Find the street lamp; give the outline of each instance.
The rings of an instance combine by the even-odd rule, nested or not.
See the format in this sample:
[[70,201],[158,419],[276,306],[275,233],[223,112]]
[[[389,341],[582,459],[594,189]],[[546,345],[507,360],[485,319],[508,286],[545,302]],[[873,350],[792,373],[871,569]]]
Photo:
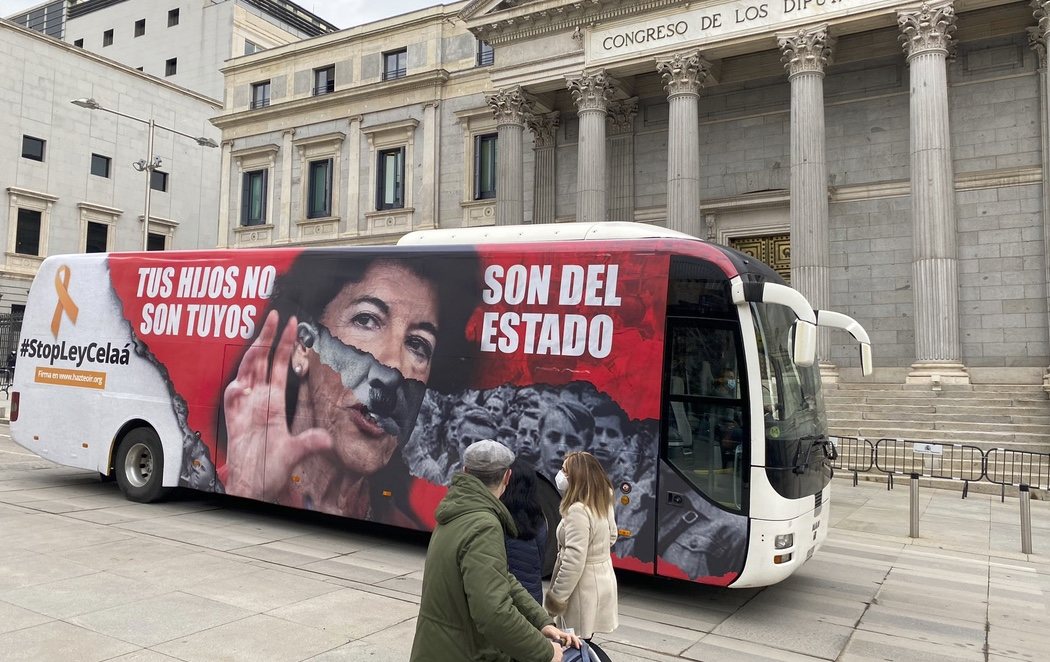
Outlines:
[[76,106],[91,110],[99,110],[110,113],[148,125],[148,142],[146,158],[132,164],[137,171],[146,172],[146,177],[143,226],[143,251],[148,250],[149,224],[151,206],[152,174],[161,164],[161,157],[154,157],[154,134],[156,127],[193,140],[202,147],[218,148],[218,144],[212,138],[193,136],[168,127],[157,124],[152,118],[144,119],[104,107],[92,98],[81,98],[70,101]]

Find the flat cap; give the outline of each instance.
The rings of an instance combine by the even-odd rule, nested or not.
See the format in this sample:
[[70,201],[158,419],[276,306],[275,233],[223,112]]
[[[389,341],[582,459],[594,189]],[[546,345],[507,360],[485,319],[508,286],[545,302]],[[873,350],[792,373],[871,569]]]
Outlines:
[[473,443],[464,452],[464,469],[469,471],[486,472],[502,471],[510,467],[515,459],[514,453],[501,443],[490,439],[484,439]]

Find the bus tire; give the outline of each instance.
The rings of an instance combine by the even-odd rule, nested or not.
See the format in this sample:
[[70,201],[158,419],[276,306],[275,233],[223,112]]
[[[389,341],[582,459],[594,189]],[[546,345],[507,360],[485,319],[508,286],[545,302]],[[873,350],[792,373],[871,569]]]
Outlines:
[[129,431],[120,442],[115,456],[114,470],[118,486],[128,500],[143,503],[155,502],[163,497],[167,491],[162,484],[164,468],[163,450],[158,435],[152,428],[140,427]]
[[556,531],[561,518],[559,508],[560,508],[561,498],[556,488],[547,481],[544,477],[537,475],[536,495],[548,526],[543,565],[542,577],[547,578],[551,576],[555,564],[557,553],[557,538]]

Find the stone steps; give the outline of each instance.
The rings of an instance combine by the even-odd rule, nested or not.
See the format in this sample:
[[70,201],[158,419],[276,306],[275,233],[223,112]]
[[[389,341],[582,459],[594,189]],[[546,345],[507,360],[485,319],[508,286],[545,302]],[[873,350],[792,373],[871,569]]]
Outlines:
[[859,436],[873,441],[886,438],[974,445],[983,449],[1004,448],[1037,452],[1050,452],[1050,400],[1041,385],[1021,385],[1013,384],[943,385],[936,392],[926,385],[848,383],[826,385],[824,393],[830,431],[841,436]]
[[[985,409],[963,408],[943,408],[935,406],[896,407],[891,410],[877,406],[865,404],[849,408],[848,413],[849,417],[841,420],[896,421],[903,419],[933,421],[952,421],[993,424],[1050,425],[1050,416],[1037,409],[1015,408],[989,408]],[[836,411],[829,407],[829,420],[835,418]]]
[[1031,416],[1012,416],[1008,414],[977,414],[950,416],[943,414],[929,414],[921,417],[917,416],[906,417],[890,412],[856,412],[840,419],[837,415],[827,414],[827,425],[854,428],[860,426],[871,427],[884,424],[887,428],[897,427],[901,421],[905,421],[907,425],[922,430],[948,430],[955,426],[959,426],[958,430],[1001,432],[1007,429],[1017,432],[1041,432],[1050,435],[1050,423],[1044,420],[1044,415],[1033,421]]
[[946,443],[958,443],[977,446],[983,449],[996,448],[1005,448],[1045,453],[1050,451],[1050,435],[1039,433],[1004,431],[980,431],[941,429],[924,429],[915,427],[912,422],[893,427],[840,426],[829,423],[829,432],[833,435],[865,438],[874,443],[882,438],[902,439],[912,441],[932,441]]
[[989,394],[983,397],[975,397],[960,398],[946,395],[922,398],[917,395],[905,396],[898,394],[882,394],[864,395],[859,393],[839,394],[829,392],[825,394],[825,401],[845,404],[868,404],[890,406],[948,406],[971,407],[975,404],[994,406],[1040,408],[1046,412],[1050,407],[1050,400],[1044,399],[1013,397],[1001,397]]

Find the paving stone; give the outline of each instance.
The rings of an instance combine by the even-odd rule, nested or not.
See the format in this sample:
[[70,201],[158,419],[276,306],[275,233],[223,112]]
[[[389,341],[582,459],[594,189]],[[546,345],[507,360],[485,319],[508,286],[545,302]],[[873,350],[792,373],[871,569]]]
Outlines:
[[69,622],[105,635],[144,647],[149,647],[219,625],[250,616],[252,612],[223,603],[179,592],[173,592],[127,604],[95,611],[70,618]]
[[263,614],[253,616],[207,629],[202,629],[155,646],[155,650],[186,662],[212,662],[219,659],[225,662],[277,662],[306,659],[345,643],[345,639],[331,632]]
[[54,660],[59,661],[93,662],[105,660],[136,650],[136,645],[60,621],[52,621],[43,624],[18,630],[0,635],[0,649],[3,653],[4,662],[37,662]]
[[399,600],[362,591],[344,588],[267,611],[268,615],[320,629],[337,635],[346,640],[359,639],[415,618],[419,610],[418,603]]

